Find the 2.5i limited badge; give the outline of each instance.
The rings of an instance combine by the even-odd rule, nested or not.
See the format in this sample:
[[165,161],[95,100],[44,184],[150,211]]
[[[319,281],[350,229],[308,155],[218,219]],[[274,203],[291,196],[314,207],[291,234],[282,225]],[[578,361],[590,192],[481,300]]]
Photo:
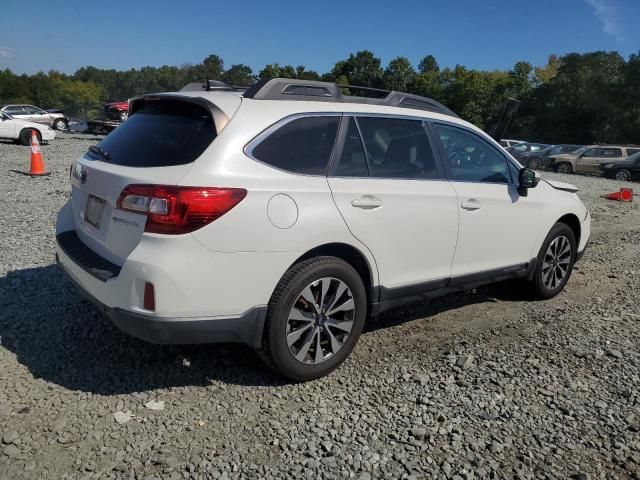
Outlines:
[[140,224],[138,222],[131,220],[129,220],[114,216],[112,216],[112,220],[113,222],[129,226],[134,226],[132,227],[140,228]]

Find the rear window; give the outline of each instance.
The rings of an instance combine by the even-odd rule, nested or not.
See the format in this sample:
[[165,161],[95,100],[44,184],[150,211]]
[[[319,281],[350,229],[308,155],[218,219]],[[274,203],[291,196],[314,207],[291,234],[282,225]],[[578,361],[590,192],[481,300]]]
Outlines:
[[125,166],[138,167],[159,167],[181,165],[190,163],[200,156],[216,137],[216,131],[211,114],[204,107],[188,102],[162,99],[149,101],[106,137],[97,145],[106,155],[90,151],[87,155],[91,158]]

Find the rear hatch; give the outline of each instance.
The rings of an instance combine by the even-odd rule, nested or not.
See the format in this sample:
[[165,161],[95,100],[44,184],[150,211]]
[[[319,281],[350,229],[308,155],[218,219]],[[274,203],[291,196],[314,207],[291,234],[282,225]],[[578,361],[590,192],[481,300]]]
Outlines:
[[225,125],[229,117],[212,103],[201,98],[172,95],[154,95],[132,100],[130,118],[74,163],[71,173],[72,193],[72,204],[76,232],[82,242],[105,259],[120,266],[140,241],[145,229],[147,215],[116,208],[118,200],[125,187],[132,184],[153,185],[176,185],[187,174],[193,163],[215,139],[219,130]]

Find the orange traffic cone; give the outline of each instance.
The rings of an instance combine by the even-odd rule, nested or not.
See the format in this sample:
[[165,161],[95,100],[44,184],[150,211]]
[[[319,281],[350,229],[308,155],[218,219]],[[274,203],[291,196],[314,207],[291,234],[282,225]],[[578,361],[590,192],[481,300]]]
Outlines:
[[631,202],[633,198],[634,194],[632,189],[628,188],[621,188],[620,191],[607,194],[601,195],[601,198],[605,198],[611,200],[627,202]]
[[44,163],[42,157],[38,140],[35,130],[32,130],[31,141],[31,159],[30,170],[29,174],[32,176],[39,176],[46,175],[44,167]]

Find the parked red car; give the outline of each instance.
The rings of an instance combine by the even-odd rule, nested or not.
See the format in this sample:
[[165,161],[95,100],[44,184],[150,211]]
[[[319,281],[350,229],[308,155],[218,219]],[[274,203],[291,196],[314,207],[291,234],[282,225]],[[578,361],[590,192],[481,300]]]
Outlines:
[[104,110],[108,118],[116,120],[125,121],[128,117],[129,105],[129,101],[112,101],[114,102],[109,102],[104,105]]

